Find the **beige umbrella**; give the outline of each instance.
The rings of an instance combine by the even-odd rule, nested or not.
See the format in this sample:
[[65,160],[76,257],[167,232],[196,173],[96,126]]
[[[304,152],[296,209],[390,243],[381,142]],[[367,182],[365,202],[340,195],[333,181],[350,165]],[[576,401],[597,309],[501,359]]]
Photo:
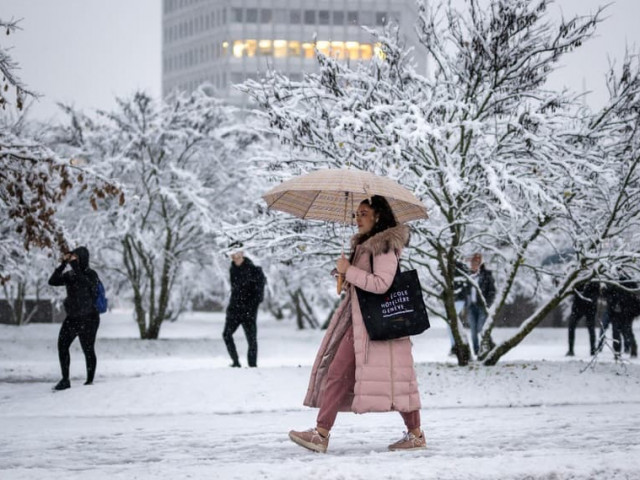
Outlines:
[[352,169],[326,169],[316,171],[285,181],[264,194],[263,198],[270,208],[292,214],[300,218],[346,223],[346,210],[349,204],[352,208],[373,195],[383,195],[389,203],[398,222],[403,223],[414,220],[428,218],[426,207],[408,190],[390,178],[378,176],[369,172]]
[[[347,212],[350,206],[350,214],[364,200],[375,195],[384,196],[389,203],[398,222],[404,223],[409,221],[428,218],[427,209],[411,192],[390,178],[378,176],[369,172],[353,169],[326,169],[312,172],[286,181],[262,195],[269,208],[290,213],[300,218],[336,222],[347,223]],[[342,276],[338,281],[338,294],[342,286]]]

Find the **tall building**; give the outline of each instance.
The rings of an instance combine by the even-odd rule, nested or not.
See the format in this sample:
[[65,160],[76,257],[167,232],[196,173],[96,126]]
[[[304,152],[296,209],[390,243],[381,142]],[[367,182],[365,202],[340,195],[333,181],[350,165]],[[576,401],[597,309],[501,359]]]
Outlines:
[[293,80],[301,79],[303,74],[317,69],[314,51],[314,37],[318,50],[349,62],[368,61],[378,50],[370,35],[362,29],[361,25],[379,28],[391,20],[399,24],[408,44],[415,37],[413,24],[416,16],[415,0],[190,0],[163,0],[163,95],[177,89],[191,91],[203,82],[209,82],[216,86],[220,95],[235,103],[243,103],[243,95],[230,86],[250,78],[257,78],[271,68],[287,75]]

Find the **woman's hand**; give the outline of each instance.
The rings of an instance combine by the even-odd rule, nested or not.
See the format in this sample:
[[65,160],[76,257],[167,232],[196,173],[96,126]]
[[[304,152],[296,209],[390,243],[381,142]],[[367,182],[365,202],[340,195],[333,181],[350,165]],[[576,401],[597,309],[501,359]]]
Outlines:
[[343,275],[346,274],[347,269],[350,267],[350,263],[348,259],[342,253],[342,256],[337,260],[336,265],[337,272]]

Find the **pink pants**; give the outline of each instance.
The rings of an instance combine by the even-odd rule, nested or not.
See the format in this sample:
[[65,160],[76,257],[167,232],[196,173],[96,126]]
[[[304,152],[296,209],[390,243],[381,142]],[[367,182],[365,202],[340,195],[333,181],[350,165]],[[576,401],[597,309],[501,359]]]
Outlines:
[[[353,329],[349,328],[341,342],[327,374],[326,386],[321,407],[318,414],[317,421],[317,426],[327,430],[331,430],[337,416],[338,410],[343,401],[344,397],[349,393],[355,383],[355,358]],[[408,430],[416,429],[420,427],[420,411],[416,410],[411,412],[399,412],[403,419]]]

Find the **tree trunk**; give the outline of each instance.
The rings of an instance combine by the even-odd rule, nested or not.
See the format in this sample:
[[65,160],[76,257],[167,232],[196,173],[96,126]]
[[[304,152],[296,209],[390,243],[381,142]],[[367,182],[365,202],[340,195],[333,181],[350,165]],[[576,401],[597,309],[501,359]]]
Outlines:
[[549,314],[552,310],[558,306],[564,297],[560,294],[556,294],[548,303],[538,310],[526,320],[523,323],[516,334],[504,342],[492,348],[486,355],[483,361],[484,366],[492,366],[496,365],[500,358],[517,345]]

